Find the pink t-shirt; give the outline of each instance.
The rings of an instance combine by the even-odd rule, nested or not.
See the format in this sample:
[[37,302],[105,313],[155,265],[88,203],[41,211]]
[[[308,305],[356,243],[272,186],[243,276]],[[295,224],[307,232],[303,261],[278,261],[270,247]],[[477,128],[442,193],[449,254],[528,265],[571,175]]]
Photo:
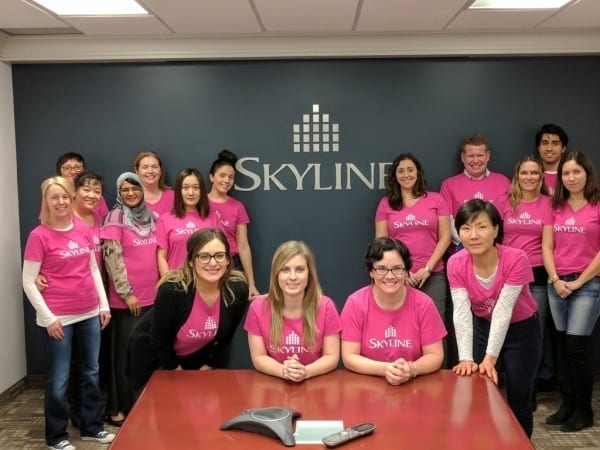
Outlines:
[[557,172],[550,172],[546,171],[543,173],[543,177],[544,183],[548,189],[550,197],[554,194],[557,182],[558,176],[557,177]]
[[150,203],[149,201],[145,200],[147,206],[154,214],[157,219],[161,216],[169,213],[173,210],[174,204],[174,189],[169,188],[162,192],[161,198],[155,203]]
[[528,284],[534,280],[530,264],[525,254],[522,250],[497,244],[496,246],[499,260],[496,275],[492,284],[489,289],[482,285],[474,273],[471,255],[466,249],[461,250],[450,257],[447,266],[447,271],[450,289],[466,289],[470,301],[473,314],[484,319],[491,321],[492,313],[504,285],[523,286],[513,309],[511,324],[530,318],[537,310],[537,304],[530,291]]
[[456,216],[458,209],[467,201],[476,198],[492,202],[503,194],[508,193],[510,189],[511,184],[508,178],[501,174],[493,172],[489,172],[488,176],[479,180],[470,179],[464,172],[444,180],[441,186],[440,193],[446,202],[452,216]]
[[268,354],[277,361],[282,362],[296,353],[301,364],[306,365],[312,363],[322,356],[323,343],[324,337],[336,334],[342,330],[339,316],[333,301],[328,297],[322,296],[317,309],[316,325],[317,331],[314,347],[307,347],[303,341],[303,327],[302,318],[296,319],[283,318],[282,343],[278,345],[270,343],[271,309],[270,302],[267,297],[263,296],[255,299],[251,302],[245,323],[244,328],[249,334],[261,336]]
[[109,211],[109,209],[105,199],[103,196],[101,196],[98,204],[94,210],[94,211],[98,213],[100,219],[104,218]]
[[56,316],[84,314],[99,308],[99,299],[91,272],[90,265],[90,253],[93,249],[93,240],[90,228],[80,220],[74,220],[72,229],[65,231],[56,230],[40,224],[29,234],[25,248],[24,255],[24,260],[41,262],[40,274],[46,277],[49,286],[41,293],[51,312]]
[[[438,216],[449,216],[450,214],[447,206],[441,195],[435,192],[427,192],[426,194],[418,198],[415,204],[411,207],[404,206],[401,210],[395,210],[391,208],[387,197],[380,199],[375,218],[376,222],[387,221],[388,235],[403,242],[409,249],[413,262],[413,269],[417,270],[425,267],[438,242]],[[441,259],[432,270],[439,271],[443,269],[443,263]]]
[[166,250],[167,254],[167,261],[170,269],[176,269],[180,267],[184,264],[187,255],[186,244],[189,237],[195,232],[203,228],[216,227],[216,217],[212,210],[206,218],[201,218],[197,212],[187,212],[183,218],[179,218],[172,213],[164,214],[160,216],[157,222],[157,240],[159,248]]
[[378,361],[391,362],[401,358],[410,361],[414,361],[423,355],[422,348],[440,341],[447,333],[442,320],[432,300],[424,293],[408,285],[405,301],[399,309],[392,311],[384,310],[377,305],[373,295],[372,286],[367,286],[360,289],[349,296],[341,313],[342,328],[341,340],[361,343],[360,355]]
[[198,351],[214,340],[218,330],[220,315],[220,306],[221,300],[220,296],[211,307],[207,305],[197,292],[196,292],[190,314],[177,333],[174,345],[174,350],[177,357],[184,357],[192,354]]
[[527,254],[531,267],[536,267],[543,266],[541,248],[541,244],[543,225],[552,219],[551,198],[542,194],[534,202],[519,202],[516,212],[513,210],[508,199],[508,195],[502,195],[495,203],[503,219],[503,224],[504,234],[503,245],[522,249]]
[[228,196],[225,202],[215,202],[209,199],[211,213],[214,212],[217,218],[218,227],[225,233],[230,247],[230,251],[233,256],[239,253],[236,237],[236,229],[238,224],[245,225],[249,223],[250,221],[244,206],[239,200]]
[[[148,306],[153,304],[157,293],[157,283],[159,279],[159,274],[156,255],[157,241],[156,232],[150,232],[146,237],[142,237],[129,228],[112,225],[103,229],[100,234],[101,239],[118,241],[122,248],[122,257],[127,273],[127,279],[136,297],[142,306]],[[126,309],[127,305],[121,297],[116,293],[112,279],[109,283],[109,303],[111,308]]]
[[93,249],[97,265],[100,271],[102,272],[103,266],[103,260],[101,243],[100,238],[100,226],[102,222],[102,217],[96,210],[92,210],[92,215],[94,219],[94,223],[91,227],[85,222],[81,219],[75,216],[74,216],[73,220],[81,223],[90,229],[93,243]]
[[583,272],[600,250],[600,202],[594,205],[588,203],[577,211],[573,211],[567,201],[564,206],[554,211],[553,219],[544,224],[553,226],[554,246],[554,257],[557,273],[561,275]]

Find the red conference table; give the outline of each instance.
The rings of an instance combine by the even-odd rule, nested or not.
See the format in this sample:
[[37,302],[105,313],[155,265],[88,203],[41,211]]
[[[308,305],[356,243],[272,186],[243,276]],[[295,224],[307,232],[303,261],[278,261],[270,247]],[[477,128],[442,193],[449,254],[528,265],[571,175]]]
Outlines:
[[[344,444],[344,449],[389,449],[393,448],[422,449],[534,449],[509,408],[502,394],[492,382],[482,376],[460,377],[449,371],[441,371],[415,379],[402,386],[389,386],[383,378],[357,374],[342,369],[298,384],[294,384],[250,370],[214,370],[210,371],[159,371],[155,372],[111,445],[110,450],[203,449],[285,449],[280,440],[239,430],[221,431],[219,426],[248,408],[280,406],[299,410],[305,420],[343,420],[345,427],[367,421],[375,423],[377,428],[373,435]],[[297,445],[308,449],[325,448],[321,445]]]

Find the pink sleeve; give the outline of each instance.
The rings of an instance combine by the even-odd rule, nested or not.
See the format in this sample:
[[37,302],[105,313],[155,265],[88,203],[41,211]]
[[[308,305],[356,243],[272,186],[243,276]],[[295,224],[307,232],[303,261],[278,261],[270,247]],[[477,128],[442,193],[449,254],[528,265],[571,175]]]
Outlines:
[[359,308],[360,303],[358,298],[351,296],[347,299],[341,314],[341,320],[342,328],[341,339],[354,342],[361,342],[362,338],[362,332],[365,313]]
[[341,329],[341,323],[340,318],[334,303],[331,299],[327,297],[323,297],[324,317],[324,325],[323,336],[327,336],[335,334],[340,333]]
[[441,194],[433,193],[436,200],[437,211],[437,215],[440,216],[449,216],[451,215],[449,207],[446,201]]
[[157,247],[166,250],[169,248],[168,237],[165,224],[165,219],[161,215],[156,223],[157,229],[156,233],[157,237]]
[[389,203],[387,197],[383,197],[379,202],[376,210],[375,219],[376,222],[385,221],[387,221],[387,215],[389,208],[390,210]]
[[237,224],[242,224],[244,225],[250,223],[250,220],[245,207],[243,203],[239,202],[239,205],[237,217]]
[[450,191],[448,180],[444,180],[446,181],[443,181],[440,190],[440,194],[444,200],[446,204],[449,209],[450,215],[454,215],[454,211],[453,209],[454,207],[451,194]]
[[98,214],[101,218],[105,217],[109,211],[106,201],[103,195],[102,197],[101,195],[97,209]]
[[122,234],[123,228],[116,226],[108,226],[100,231],[100,239],[119,241],[119,243],[122,239]]
[[31,232],[28,237],[24,253],[24,259],[30,261],[42,261],[44,257],[44,249],[43,242],[40,236],[36,232]]
[[434,344],[439,341],[447,335],[447,331],[434,303],[431,299],[427,298],[423,303],[420,309],[420,322],[421,344],[423,346]]
[[509,249],[513,250],[506,256],[508,260],[506,261],[505,266],[506,270],[504,271],[505,283],[506,284],[514,286],[519,286],[527,284],[533,281],[533,275],[529,261],[525,253],[519,249]]
[[446,269],[450,288],[466,288],[466,282],[463,275],[462,266],[462,258],[460,258],[462,252],[464,252],[467,250],[461,250],[461,251],[452,256],[448,261]]
[[250,304],[246,319],[244,325],[244,330],[250,334],[255,335],[262,336],[260,325],[260,311],[264,304],[264,299],[260,297],[253,300]]

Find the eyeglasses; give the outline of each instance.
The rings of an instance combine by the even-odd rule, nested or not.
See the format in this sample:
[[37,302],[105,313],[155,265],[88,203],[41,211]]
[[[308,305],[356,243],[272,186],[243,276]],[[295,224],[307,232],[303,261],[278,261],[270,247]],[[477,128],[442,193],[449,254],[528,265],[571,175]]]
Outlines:
[[227,253],[225,252],[217,252],[213,254],[205,253],[199,253],[195,255],[195,258],[203,264],[209,264],[211,259],[214,259],[216,263],[222,263],[226,261],[228,257]]
[[118,191],[122,194],[135,193],[133,194],[141,192],[143,190],[139,187],[133,187],[129,188],[123,188]]
[[78,171],[82,171],[83,167],[83,165],[81,164],[77,164],[73,165],[65,165],[61,166],[61,171],[68,172]]
[[402,275],[406,272],[406,268],[398,266],[390,268],[385,267],[381,266],[377,266],[372,269],[374,272],[381,276],[385,276],[390,272],[394,275]]

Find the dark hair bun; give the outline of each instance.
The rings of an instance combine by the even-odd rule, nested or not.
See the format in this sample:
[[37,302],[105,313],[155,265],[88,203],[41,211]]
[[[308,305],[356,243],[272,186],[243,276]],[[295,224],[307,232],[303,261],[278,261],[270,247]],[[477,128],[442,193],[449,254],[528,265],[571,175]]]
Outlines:
[[232,163],[234,167],[238,159],[236,155],[232,152],[226,149],[225,149],[218,153],[218,161],[224,161]]

